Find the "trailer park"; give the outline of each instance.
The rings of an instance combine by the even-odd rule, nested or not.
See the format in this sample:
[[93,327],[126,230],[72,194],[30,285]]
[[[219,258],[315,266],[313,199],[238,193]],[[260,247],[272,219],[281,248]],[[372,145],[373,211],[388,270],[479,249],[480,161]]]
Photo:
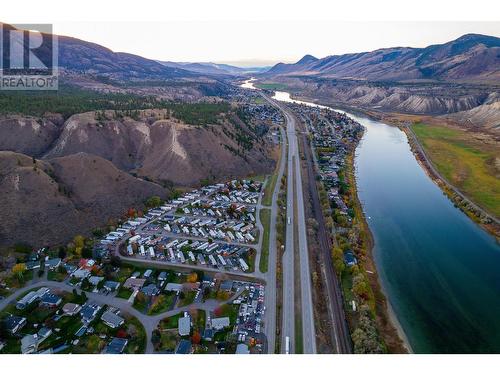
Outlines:
[[211,185],[182,195],[149,210],[145,216],[129,219],[98,240],[94,240],[91,258],[59,258],[49,249],[36,250],[24,265],[25,286],[15,289],[1,281],[0,314],[1,328],[0,353],[174,353],[178,354],[201,353],[261,353],[267,351],[265,338],[263,334],[265,285],[254,273],[255,258],[259,251],[260,237],[257,213],[263,183],[247,180],[235,181]]

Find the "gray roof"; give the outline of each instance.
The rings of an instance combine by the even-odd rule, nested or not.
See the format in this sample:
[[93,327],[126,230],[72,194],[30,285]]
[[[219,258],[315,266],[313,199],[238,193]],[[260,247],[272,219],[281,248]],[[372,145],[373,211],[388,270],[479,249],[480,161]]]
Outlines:
[[107,311],[102,315],[101,319],[106,323],[114,327],[117,327],[123,324],[124,320],[122,317],[109,311]]
[[150,284],[146,286],[141,288],[141,290],[145,295],[150,296],[157,295],[159,292],[159,290],[155,284]]
[[229,317],[222,317],[218,318],[215,318],[211,319],[211,324],[213,329],[216,330],[220,330],[230,325],[230,322]]
[[186,316],[179,318],[178,323],[178,331],[180,336],[185,336],[190,334],[191,324],[191,318],[188,314],[188,316]]

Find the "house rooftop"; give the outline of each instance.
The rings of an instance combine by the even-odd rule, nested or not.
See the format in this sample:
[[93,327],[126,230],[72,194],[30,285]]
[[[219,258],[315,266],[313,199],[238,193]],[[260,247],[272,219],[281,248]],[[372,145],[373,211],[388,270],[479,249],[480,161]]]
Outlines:
[[122,354],[127,344],[128,344],[128,340],[122,338],[118,338],[114,337],[111,341],[106,347],[104,353],[107,354]]
[[178,331],[180,336],[185,336],[190,334],[191,326],[191,317],[188,315],[180,318],[179,317],[178,324]]
[[191,342],[188,340],[183,340],[180,340],[175,350],[175,354],[190,354],[192,346],[191,347]]
[[107,311],[102,315],[101,320],[109,326],[113,328],[114,328],[118,327],[124,323],[124,319],[120,316],[112,312],[108,311]]

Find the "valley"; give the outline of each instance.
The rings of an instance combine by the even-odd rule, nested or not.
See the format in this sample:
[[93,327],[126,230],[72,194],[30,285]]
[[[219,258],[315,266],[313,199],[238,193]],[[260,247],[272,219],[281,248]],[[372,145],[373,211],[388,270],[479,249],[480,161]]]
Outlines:
[[[318,58],[307,54],[295,63],[279,63],[273,66],[234,66],[221,62],[185,62],[146,58],[68,36],[58,36],[59,91],[0,91],[0,353],[204,353],[271,354],[494,353],[500,350],[499,306],[497,302],[499,217],[500,37],[468,33],[449,42],[421,47],[395,47]],[[0,23],[14,38],[1,42],[10,49],[23,42],[24,33],[15,33],[14,26]],[[38,50],[41,60],[49,59],[50,50]],[[66,333],[59,320],[72,323]]]

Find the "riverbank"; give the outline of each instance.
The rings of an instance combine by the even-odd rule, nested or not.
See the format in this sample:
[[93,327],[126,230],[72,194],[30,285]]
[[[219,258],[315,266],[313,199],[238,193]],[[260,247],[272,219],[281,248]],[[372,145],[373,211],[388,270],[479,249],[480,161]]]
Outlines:
[[455,205],[458,208],[468,216],[472,220],[500,241],[500,223],[498,219],[480,207],[467,196],[463,194],[460,190],[448,181],[439,173],[426,153],[423,146],[419,141],[417,136],[411,128],[407,126],[398,126],[406,134],[412,151],[415,157],[428,176],[432,179]]

